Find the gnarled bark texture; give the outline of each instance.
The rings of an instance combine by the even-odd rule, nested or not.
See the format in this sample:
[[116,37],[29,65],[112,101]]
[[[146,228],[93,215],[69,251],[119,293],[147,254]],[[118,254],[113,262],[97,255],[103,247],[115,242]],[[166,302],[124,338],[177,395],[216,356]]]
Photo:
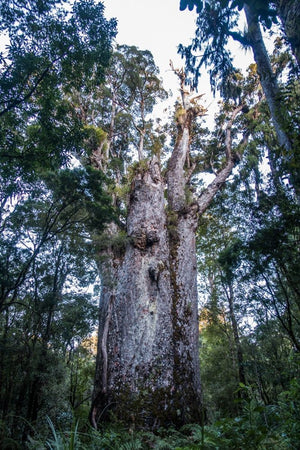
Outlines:
[[[130,424],[148,428],[169,424],[180,424],[199,419],[200,401],[197,318],[196,266],[194,229],[197,218],[194,219],[193,229],[185,231],[188,246],[180,239],[170,245],[170,237],[167,212],[165,207],[164,190],[165,186],[161,175],[158,161],[154,159],[136,175],[132,183],[127,224],[128,241],[122,259],[117,259],[112,255],[102,262],[102,293],[101,298],[98,355],[92,416],[92,420],[94,425],[110,411],[120,420]],[[172,262],[175,252],[181,255],[180,267]],[[184,279],[178,276],[180,269],[184,274]],[[193,265],[191,273],[189,269],[192,261]]]
[[[149,429],[171,425],[180,426],[186,423],[199,422],[201,415],[201,395],[198,340],[196,247],[195,238],[199,213],[204,211],[232,169],[234,162],[228,143],[226,170],[221,170],[213,185],[209,186],[206,194],[198,199],[194,199],[188,187],[190,175],[189,151],[191,122],[200,109],[190,106],[181,110],[177,117],[178,135],[174,150],[169,162],[165,179],[162,175],[159,161],[155,156],[149,161],[142,161],[132,181],[126,228],[127,240],[122,256],[112,248],[107,249],[99,264],[102,280],[102,289],[100,311],[98,351],[94,393],[91,411],[91,422],[96,427],[102,421],[108,419],[112,413],[114,418],[128,425]],[[227,132],[230,143],[230,128]],[[167,199],[164,193],[167,186]]]

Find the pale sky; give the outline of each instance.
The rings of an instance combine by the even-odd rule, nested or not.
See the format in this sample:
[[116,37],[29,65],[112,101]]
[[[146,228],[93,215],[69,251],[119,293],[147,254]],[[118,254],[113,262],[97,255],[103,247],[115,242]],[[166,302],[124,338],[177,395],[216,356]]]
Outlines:
[[154,57],[155,62],[158,66],[160,70],[160,74],[164,81],[164,86],[166,90],[171,89],[177,97],[177,78],[170,69],[169,60],[173,61],[175,67],[182,67],[184,62],[177,53],[177,47],[180,43],[189,44],[194,34],[196,15],[189,11],[179,11],[179,0],[103,0],[105,7],[105,18],[117,17],[118,23],[118,33],[116,41],[120,44],[134,45],[143,50],[150,50]]
[[161,71],[161,75],[165,78],[166,72],[169,71],[169,60],[172,59],[176,65],[183,65],[183,61],[177,54],[177,47],[179,43],[189,44],[194,34],[196,14],[189,11],[179,11],[179,0],[103,0],[106,9],[105,14],[106,18],[116,17],[118,21],[118,29],[117,42],[121,44],[135,45],[143,50],[150,50],[154,57],[156,63],[159,67]]
[[[179,0],[102,0],[105,6],[105,17],[109,19],[113,17],[117,18],[118,22],[118,34],[116,39],[119,44],[135,45],[142,50],[150,50],[154,57],[155,62],[158,66],[160,70],[160,75],[163,79],[164,87],[167,91],[172,90],[174,96],[169,101],[169,105],[173,104],[179,95],[178,87],[179,87],[177,76],[170,69],[169,62],[171,58],[176,69],[184,66],[184,61],[177,53],[177,48],[180,43],[186,45],[190,44],[194,36],[195,30],[196,13],[188,10],[182,11],[179,10]],[[202,102],[208,110],[209,118],[207,118],[211,125],[213,121],[213,116],[217,106],[217,99],[213,99],[209,83],[209,77],[203,67],[203,73],[199,82],[198,91],[205,94]],[[243,62],[244,58],[249,64],[249,55],[245,57],[245,52],[240,52],[238,47],[235,52],[239,54],[239,62]]]

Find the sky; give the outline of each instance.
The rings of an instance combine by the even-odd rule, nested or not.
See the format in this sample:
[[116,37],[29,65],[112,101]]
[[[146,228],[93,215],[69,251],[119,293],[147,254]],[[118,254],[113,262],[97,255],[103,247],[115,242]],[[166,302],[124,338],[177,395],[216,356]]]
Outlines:
[[[180,11],[179,6],[180,0],[102,0],[105,6],[105,17],[109,19],[113,17],[117,18],[118,22],[118,34],[116,40],[119,44],[135,45],[142,50],[150,50],[154,57],[155,62],[160,70],[160,75],[163,79],[164,88],[168,91],[171,90],[173,95],[168,102],[169,106],[173,105],[177,97],[179,97],[179,85],[177,77],[170,68],[169,61],[172,60],[175,68],[180,68],[184,66],[184,60],[177,54],[177,48],[180,43],[186,45],[190,44],[194,36],[195,31],[196,13],[188,10]],[[207,124],[210,128],[213,124],[213,116],[217,109],[217,105],[218,99],[213,98],[210,87],[208,75],[203,68],[203,73],[199,82],[198,91],[205,94],[202,100],[203,105],[208,109]],[[248,65],[249,56],[242,52],[236,47],[234,51],[238,56],[240,62],[246,61],[244,65]],[[157,109],[159,115],[161,115],[165,105]]]
[[107,18],[116,17],[118,21],[118,29],[117,42],[120,44],[135,45],[142,50],[149,50],[151,51],[164,79],[167,84],[173,85],[176,80],[176,76],[170,71],[169,62],[171,58],[175,66],[183,67],[183,61],[177,53],[177,47],[179,43],[188,44],[191,40],[194,34],[196,17],[195,13],[188,11],[179,11],[179,0],[104,0],[104,4],[106,9],[105,15]]
[[[119,44],[135,45],[142,50],[150,50],[154,57],[154,60],[160,70],[160,75],[163,79],[164,88],[168,91],[171,90],[173,94],[170,102],[174,103],[179,94],[179,85],[177,76],[173,73],[168,62],[172,60],[175,68],[180,68],[184,66],[184,60],[177,54],[177,48],[180,43],[188,45],[193,38],[195,29],[196,13],[187,10],[183,11],[179,10],[179,0],[103,0],[105,7],[105,14],[106,18],[116,17],[118,21],[118,34],[116,39]],[[199,89],[201,93],[208,92],[205,102],[212,101],[209,94],[210,89],[207,76],[202,86],[200,85]]]

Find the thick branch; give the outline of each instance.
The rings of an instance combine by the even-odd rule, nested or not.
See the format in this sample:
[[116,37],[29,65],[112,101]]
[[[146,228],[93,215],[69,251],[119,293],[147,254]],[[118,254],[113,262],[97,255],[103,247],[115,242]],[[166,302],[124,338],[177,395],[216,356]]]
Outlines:
[[234,121],[238,113],[242,110],[244,105],[242,103],[234,110],[231,118],[228,123],[226,127],[225,134],[226,132],[225,139],[226,165],[222,170],[218,172],[214,180],[208,186],[205,190],[199,197],[199,215],[203,214],[210,204],[212,200],[216,194],[224,184],[226,180],[230,174],[236,162],[236,155],[232,155],[232,136],[231,132]]
[[244,46],[246,47],[249,46],[250,43],[248,38],[245,36],[237,32],[231,31],[229,29],[228,33],[230,37],[231,36],[234,40],[239,42],[240,43]]
[[179,135],[176,143],[171,157],[169,161],[167,175],[168,194],[169,202],[171,209],[175,211],[180,211],[185,205],[185,192],[186,178],[185,174],[184,167],[187,157],[189,150],[189,146],[190,136],[189,127],[185,126],[183,130]]

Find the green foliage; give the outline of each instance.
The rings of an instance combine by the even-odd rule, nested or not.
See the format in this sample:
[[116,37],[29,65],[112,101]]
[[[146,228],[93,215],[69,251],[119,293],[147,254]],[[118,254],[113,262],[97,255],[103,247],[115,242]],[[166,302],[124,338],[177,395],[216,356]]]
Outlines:
[[2,26],[1,31],[8,41],[6,51],[1,53],[2,63],[1,68],[0,91],[2,100],[0,113],[2,117],[0,129],[1,150],[0,154],[2,168],[0,174],[17,171],[16,176],[21,175],[27,179],[33,176],[35,172],[49,168],[53,170],[69,160],[70,152],[81,151],[84,135],[81,124],[74,113],[74,109],[64,99],[65,93],[71,89],[81,87],[87,78],[96,72],[98,81],[103,80],[104,71],[109,61],[111,46],[111,40],[115,34],[115,20],[107,21],[103,15],[103,3],[96,4],[92,1],[78,1],[68,8],[64,2],[58,1],[45,1],[42,6],[40,1],[9,3],[1,1],[0,6],[1,22]]
[[120,257],[124,255],[126,247],[130,241],[130,237],[127,235],[126,231],[121,231],[116,234],[112,235],[104,233],[94,237],[94,242],[97,249],[100,253],[107,250],[112,249],[114,253]]
[[276,424],[282,436],[293,445],[297,445],[300,440],[300,390],[299,379],[294,378],[291,382],[288,390],[282,392],[279,396],[278,408],[274,412],[276,415]]
[[144,160],[134,162],[128,169],[128,173],[127,177],[130,184],[138,175],[139,175],[143,176],[149,169],[149,161],[145,159],[142,159]]
[[[274,2],[270,1],[260,0],[223,0],[219,0],[218,2],[222,8],[228,8],[233,9],[237,8],[240,12],[243,8],[245,3],[250,4],[254,7],[260,19],[265,27],[269,29],[273,23],[276,24],[278,23],[276,12],[274,8]],[[199,14],[204,10],[211,11],[213,1],[209,0],[204,1],[198,0],[180,0],[180,10],[182,11],[187,8],[191,11],[196,7],[197,14]]]
[[[236,450],[249,448],[262,450],[272,448],[283,450],[291,448],[296,448],[299,441],[299,384],[294,379],[289,390],[283,393],[279,403],[275,405],[264,406],[257,401],[250,386],[241,385],[240,389],[247,392],[246,400],[243,400],[241,415],[233,418],[223,418],[213,424],[202,427],[198,424],[185,425],[179,431],[172,428],[164,429],[159,429],[157,433],[138,431],[128,431],[112,426],[101,431],[97,431],[90,429],[86,431],[81,431],[78,423],[72,427],[70,431],[57,431],[52,423],[48,418],[48,422],[52,436],[45,441],[46,448],[59,449],[114,449],[145,449],[149,448],[177,450],[196,449],[231,449]],[[28,447],[33,449],[43,445],[43,440],[31,438]]]
[[[250,133],[251,138],[243,146],[243,158],[231,182],[221,191],[205,216],[201,217],[198,235],[199,281],[201,304],[201,361],[204,402],[207,420],[217,428],[216,418],[222,417],[222,426],[228,426],[228,432],[223,429],[229,442],[224,441],[221,448],[245,448],[247,440],[238,442],[241,433],[253,441],[253,448],[267,448],[272,445],[281,448],[287,448],[295,443],[284,430],[284,420],[276,420],[281,392],[288,390],[293,378],[299,374],[290,356],[299,351],[299,293],[295,289],[298,284],[299,248],[299,208],[297,202],[296,189],[292,190],[287,181],[293,173],[293,169],[277,147],[274,132],[268,122],[269,114],[264,103],[259,101],[259,91],[255,66],[250,66],[248,79],[244,86],[248,94],[249,108],[241,118],[239,125]],[[238,359],[241,355],[243,373],[248,383],[252,385],[252,393],[246,390],[237,390],[239,371]],[[232,326],[232,312],[237,323],[238,339]],[[297,115],[295,111],[295,135],[298,131]],[[291,159],[297,158],[297,152],[291,150]],[[250,416],[255,424],[252,430],[249,426]],[[218,124],[222,124],[224,119],[220,115]],[[229,299],[233,300],[232,311],[229,305]],[[297,107],[293,100],[289,108]],[[237,340],[239,340],[239,357],[237,350]],[[257,435],[252,437],[257,427]]]
[[[111,39],[115,36],[115,20],[108,21],[103,17],[104,8],[102,3],[96,4],[92,1],[87,0],[79,1],[67,6],[61,0],[49,1],[42,2],[35,0],[28,5],[23,2],[9,4],[2,0],[0,4],[1,22],[1,31],[9,36],[7,59],[10,63],[4,66],[1,88],[3,88],[4,111],[8,111],[28,100],[35,92],[42,81],[54,81],[69,85],[80,85],[83,75],[89,75],[95,70],[94,63],[98,62],[97,73],[103,80],[104,68],[108,63]],[[4,51],[1,56],[5,58]]]
[[80,444],[78,430],[78,421],[75,425],[74,429],[71,430],[69,434],[58,433],[55,429],[53,424],[51,420],[47,418],[53,437],[53,439],[46,440],[46,448],[49,448],[49,450],[74,450],[80,448]]
[[[207,7],[203,8],[198,5],[199,14],[197,18],[197,28],[196,35],[191,45],[185,47],[181,45],[179,47],[179,52],[186,61],[186,69],[188,73],[192,74],[192,80],[189,82],[195,87],[197,86],[202,65],[209,68],[211,85],[214,90],[220,86],[224,88],[226,81],[234,70],[230,53],[227,47],[229,36],[229,30],[234,29],[237,23],[237,13],[227,6],[223,8],[220,7],[220,2],[216,2],[210,3],[206,2]],[[201,58],[195,57],[195,52],[201,53]],[[188,2],[191,4],[195,2]]]
[[[111,198],[104,188],[106,179],[101,172],[88,166],[87,168],[67,169],[52,173],[47,174],[46,180],[47,184],[53,193],[54,200],[65,205],[71,205],[79,216],[78,220],[84,222],[90,230],[97,229],[100,233],[105,224],[113,219],[113,212]],[[66,214],[70,215],[70,211],[66,208]]]
[[[66,365],[66,353],[94,330],[97,307],[91,294],[86,292],[88,286],[95,280],[97,273],[93,258],[94,252],[86,233],[88,229],[103,228],[103,221],[111,219],[109,196],[105,207],[103,201],[101,174],[82,169],[61,170],[45,176],[43,181],[32,183],[28,188],[28,194],[22,195],[13,207],[9,207],[10,196],[3,205],[7,205],[1,225],[3,233],[1,237],[0,278],[1,291],[0,302],[2,315],[0,321],[0,400],[1,412],[5,417],[5,439],[20,438],[27,433],[27,422],[35,423],[41,426],[44,414],[49,414],[55,423],[72,416],[72,408],[89,401],[91,387],[91,364],[77,371],[78,380],[80,371],[84,372],[85,388],[83,382],[72,384],[72,399],[69,395],[69,374],[73,364]],[[23,416],[28,422],[21,421],[18,416]]]
[[[76,115],[84,124],[84,130],[88,135],[85,143],[89,155],[93,160],[93,151],[97,150],[97,145],[102,144],[102,132],[106,133],[106,141],[104,145],[106,152],[109,148],[109,160],[104,162],[101,168],[119,185],[124,173],[125,165],[132,163],[132,157],[143,147],[143,154],[147,154],[159,151],[159,147],[162,137],[155,131],[153,121],[149,116],[158,100],[166,99],[167,94],[162,85],[157,67],[154,62],[152,54],[148,51],[141,50],[134,46],[118,45],[113,53],[107,70],[105,83],[99,84],[97,77],[93,75],[88,81],[88,86],[85,90],[73,89],[68,96],[70,102],[76,109]],[[101,136],[98,131],[102,129]]]
[[[193,78],[189,81],[195,86],[197,86],[201,71],[203,65],[209,68],[211,85],[214,91],[217,88],[221,90],[223,97],[228,98],[230,93],[226,87],[232,75],[235,71],[232,62],[232,58],[230,48],[228,44],[231,38],[239,43],[246,48],[251,45],[246,31],[239,29],[237,19],[243,9],[246,5],[251,8],[253,14],[265,30],[270,29],[278,24],[278,18],[281,17],[282,9],[278,2],[259,0],[208,0],[204,1],[180,0],[180,10],[184,10],[187,8],[192,11],[195,5],[198,15],[195,36],[191,45],[185,47],[181,45],[179,47],[179,52],[186,61],[186,70]],[[199,58],[199,50],[201,54],[201,58]]]
[[105,153],[107,146],[107,134],[102,128],[94,126],[95,125],[85,125],[84,127],[84,131],[86,134],[86,150],[88,155],[91,155],[100,148],[103,153]]
[[220,253],[219,258],[219,262],[222,269],[225,277],[228,282],[231,282],[234,276],[233,271],[239,266],[241,261],[241,256],[242,242],[239,238],[231,240],[233,241]]
[[220,310],[212,311],[212,307],[201,312],[200,319],[201,324],[207,323],[206,327],[201,327],[200,350],[201,376],[203,387],[203,393],[204,403],[207,420],[211,423],[224,416],[233,417],[239,410],[237,391],[238,387],[237,364],[233,350],[234,346],[231,326],[225,319]]

